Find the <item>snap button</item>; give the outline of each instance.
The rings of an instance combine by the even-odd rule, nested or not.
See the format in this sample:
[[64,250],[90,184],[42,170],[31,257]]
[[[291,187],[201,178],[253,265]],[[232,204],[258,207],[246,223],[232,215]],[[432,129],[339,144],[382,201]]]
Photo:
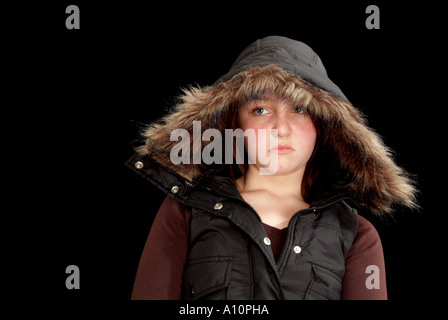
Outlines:
[[136,161],[134,165],[135,165],[135,168],[140,169],[142,169],[144,165],[143,164],[141,161]]
[[175,194],[176,193],[179,191],[179,187],[178,186],[174,186],[171,188],[171,192]]
[[219,202],[215,204],[214,207],[215,210],[220,210],[223,206],[223,204]]
[[263,241],[265,245],[269,246],[270,244],[271,246],[271,241],[268,237],[264,237]]
[[300,246],[295,246],[293,249],[293,250],[296,254],[300,253],[302,249],[301,248]]

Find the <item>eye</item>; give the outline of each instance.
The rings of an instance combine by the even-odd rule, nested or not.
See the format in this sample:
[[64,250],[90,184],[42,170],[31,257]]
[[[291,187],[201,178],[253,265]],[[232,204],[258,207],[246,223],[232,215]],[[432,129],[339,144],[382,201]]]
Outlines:
[[268,111],[264,108],[255,108],[253,112],[258,115],[263,115],[268,113]]
[[297,106],[293,108],[293,112],[297,113],[302,114],[306,113],[307,111],[305,107]]

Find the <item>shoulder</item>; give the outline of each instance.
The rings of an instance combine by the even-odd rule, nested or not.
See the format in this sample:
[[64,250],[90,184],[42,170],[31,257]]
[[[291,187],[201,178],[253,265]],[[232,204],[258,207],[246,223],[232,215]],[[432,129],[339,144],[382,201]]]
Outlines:
[[191,210],[185,205],[169,196],[166,196],[159,209],[155,219],[154,224],[166,230],[178,230],[187,229],[188,231],[189,222],[191,218]]
[[362,216],[358,216],[358,227],[354,243],[353,243],[351,252],[358,252],[370,249],[371,250],[375,248],[382,251],[381,241],[378,233],[376,229],[372,223]]
[[169,196],[166,196],[163,202],[162,203],[159,211],[162,210],[168,210],[176,212],[181,212],[186,213],[184,212],[189,211],[187,206],[180,202]]

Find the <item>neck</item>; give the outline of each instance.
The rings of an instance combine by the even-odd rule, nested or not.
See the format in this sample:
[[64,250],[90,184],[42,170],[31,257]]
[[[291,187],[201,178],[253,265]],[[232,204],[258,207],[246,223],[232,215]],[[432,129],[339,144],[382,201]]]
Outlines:
[[304,172],[304,168],[302,169],[286,175],[260,175],[257,169],[250,165],[245,176],[237,180],[237,185],[240,192],[246,192],[264,190],[281,198],[293,196],[303,200],[301,189],[301,184]]

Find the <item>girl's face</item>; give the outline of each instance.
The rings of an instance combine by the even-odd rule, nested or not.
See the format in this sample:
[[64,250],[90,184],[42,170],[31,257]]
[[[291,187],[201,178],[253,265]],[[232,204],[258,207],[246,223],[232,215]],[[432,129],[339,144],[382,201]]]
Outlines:
[[[278,99],[275,94],[265,94],[262,100],[252,100],[240,107],[238,115],[238,125],[244,131],[251,128],[255,131],[257,143],[256,155],[254,155],[254,149],[248,148],[246,139],[245,147],[250,159],[256,159],[254,164],[258,169],[266,167],[266,160],[260,161],[260,155],[267,157],[269,159],[275,159],[275,171],[271,174],[284,175],[296,172],[304,169],[313,152],[317,136],[316,129],[313,122],[306,109],[299,106],[295,106],[291,104],[285,99]],[[259,129],[265,129],[266,135],[263,134],[263,130],[259,131]]]

